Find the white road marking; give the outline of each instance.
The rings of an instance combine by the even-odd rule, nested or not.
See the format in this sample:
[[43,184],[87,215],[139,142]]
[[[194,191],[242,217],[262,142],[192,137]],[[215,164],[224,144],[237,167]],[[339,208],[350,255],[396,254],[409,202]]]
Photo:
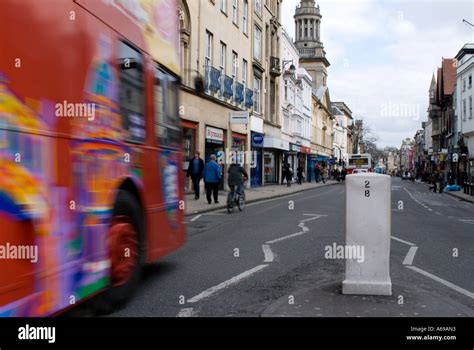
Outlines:
[[412,265],[413,263],[414,258],[416,253],[418,249],[419,248],[415,246],[411,246],[403,262],[403,265]]
[[427,209],[430,210],[427,206],[415,198],[406,188],[407,187],[402,188],[407,192],[410,197],[417,203]]
[[326,217],[329,215],[313,214],[304,214],[302,215],[309,216],[313,216],[312,218],[301,220],[300,223],[305,223],[303,222],[311,221],[322,217]]
[[298,225],[298,226],[303,230],[298,232],[285,236],[269,241],[265,242],[266,244],[270,244],[282,241],[291,238],[301,235],[309,231],[309,228],[305,226],[305,222],[314,220],[322,217],[326,217],[329,215],[315,214],[303,214],[307,216],[312,215],[314,216],[308,219],[301,220]]
[[218,291],[226,288],[233,284],[235,284],[244,279],[261,270],[265,268],[270,265],[264,264],[257,266],[238,275],[230,279],[208,289],[186,301],[189,303],[194,303],[209,297],[213,294]]
[[198,219],[202,216],[202,214],[198,214],[200,215],[197,215],[190,220],[192,222],[196,221]]
[[263,244],[262,247],[262,249],[264,253],[265,258],[264,262],[273,262],[274,258],[273,252],[272,251],[269,245],[265,244]]
[[193,308],[184,308],[180,310],[176,317],[192,317],[196,316],[196,313]]
[[471,298],[474,299],[474,293],[460,287],[452,283],[434,275],[421,269],[414,266],[405,266],[408,268],[434,280],[454,290]]
[[474,220],[470,219],[459,219],[459,221],[470,224],[474,224]]
[[416,246],[416,245],[412,243],[396,237],[395,236],[391,236],[391,238],[402,243],[412,246]]
[[285,240],[291,238],[301,235],[306,232],[302,231],[299,231],[301,232],[294,233],[277,239],[265,242],[267,244],[271,244]]

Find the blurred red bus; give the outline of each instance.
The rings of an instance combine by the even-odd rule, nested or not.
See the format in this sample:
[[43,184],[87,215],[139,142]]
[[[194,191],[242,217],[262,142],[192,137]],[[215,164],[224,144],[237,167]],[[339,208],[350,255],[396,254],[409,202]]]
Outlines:
[[372,166],[371,155],[369,154],[350,154],[348,157],[348,164],[346,168],[347,170],[347,174],[352,174],[354,171],[354,169],[364,169],[368,171],[366,172],[371,172],[372,170]]
[[1,0],[0,5],[0,49],[0,197],[0,316],[42,316],[54,314],[102,291],[98,305],[108,311],[126,300],[139,280],[141,265],[154,261],[185,244],[185,228],[183,224],[183,181],[181,169],[181,136],[178,101],[179,63],[177,0]]

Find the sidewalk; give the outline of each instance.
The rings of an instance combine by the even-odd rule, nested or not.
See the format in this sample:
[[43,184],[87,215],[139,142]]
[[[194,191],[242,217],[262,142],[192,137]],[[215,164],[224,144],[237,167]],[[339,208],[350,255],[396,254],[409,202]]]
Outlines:
[[[315,182],[309,183],[303,183],[302,185],[294,184],[290,187],[283,185],[270,185],[249,189],[245,189],[246,199],[246,203],[261,201],[267,199],[281,197],[289,194],[296,193],[316,188],[334,185],[342,183],[334,180],[328,180],[325,185],[321,182],[317,184]],[[205,194],[201,194],[200,200],[194,200],[194,194],[185,194],[186,211],[186,215],[192,215],[207,212],[226,207],[227,191],[219,191],[219,203],[208,205]]]
[[[467,202],[474,203],[474,196],[471,196],[467,194],[464,194],[463,190],[459,190],[461,191],[443,191],[443,193]],[[429,187],[430,185],[426,183],[417,180],[414,182],[421,184],[423,184]]]

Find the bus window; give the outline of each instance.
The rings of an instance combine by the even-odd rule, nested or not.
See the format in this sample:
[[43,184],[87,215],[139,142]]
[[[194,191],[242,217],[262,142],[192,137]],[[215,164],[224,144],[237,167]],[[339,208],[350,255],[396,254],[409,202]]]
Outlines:
[[144,143],[145,139],[145,126],[144,111],[145,107],[144,88],[143,65],[143,60],[142,56],[139,52],[123,42],[119,42],[119,46],[118,50],[119,60],[120,79],[119,98],[120,107],[123,118],[123,127],[128,133],[127,140],[136,143]]
[[158,144],[161,146],[179,148],[181,137],[180,120],[178,108],[178,99],[179,94],[178,81],[175,77],[158,68],[155,68],[155,86],[154,90],[155,118],[155,132]]

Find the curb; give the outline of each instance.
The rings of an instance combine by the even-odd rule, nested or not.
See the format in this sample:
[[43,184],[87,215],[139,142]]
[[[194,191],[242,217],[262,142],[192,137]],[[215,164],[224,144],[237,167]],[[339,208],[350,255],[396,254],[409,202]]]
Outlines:
[[[300,189],[290,193],[285,193],[273,195],[267,196],[269,197],[257,198],[246,201],[247,204],[263,201],[276,198],[284,197],[292,195],[298,193],[319,188],[332,186],[336,185],[343,184],[343,182],[337,182],[333,183],[325,184],[321,186],[317,186],[312,188]],[[208,208],[200,210],[197,210],[191,213],[187,213],[183,216],[186,217],[195,215],[214,211],[227,208],[226,207],[226,205],[222,204],[223,205],[219,204],[219,206],[211,206]]]
[[[474,197],[474,196],[470,196],[473,197],[472,199],[470,198],[466,198],[456,195],[456,193],[461,192],[463,191],[445,191],[443,190],[442,194],[446,194],[461,201],[467,202],[470,203],[474,203]],[[422,183],[417,182],[420,184],[428,187],[431,185],[421,182]]]
[[[470,203],[474,203],[474,199],[466,198],[458,196],[452,192],[450,191],[443,191],[443,193],[445,193],[461,201],[467,202]],[[474,197],[474,196],[470,196],[473,197]]]

